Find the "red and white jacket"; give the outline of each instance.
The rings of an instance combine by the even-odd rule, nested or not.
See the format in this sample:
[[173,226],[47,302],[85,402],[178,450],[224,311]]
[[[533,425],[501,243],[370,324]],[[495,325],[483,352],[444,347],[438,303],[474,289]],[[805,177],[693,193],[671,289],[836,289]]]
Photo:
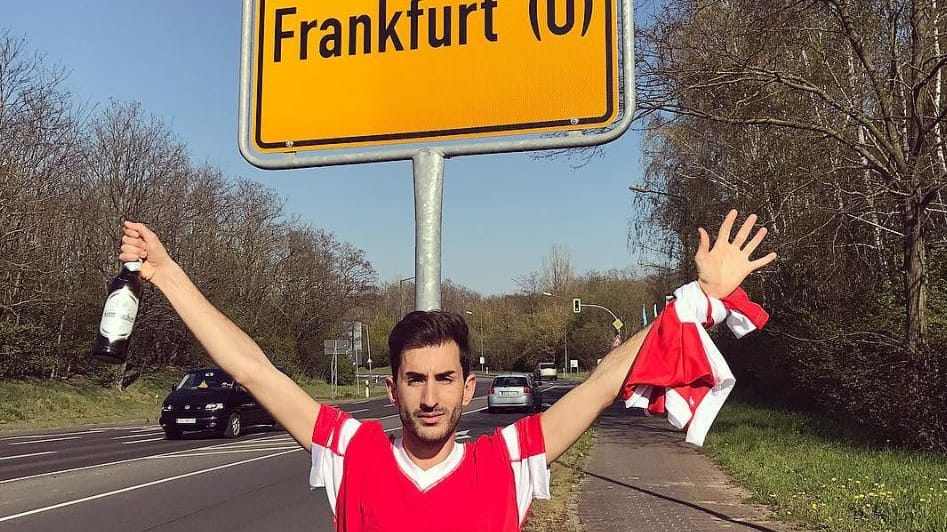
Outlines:
[[656,319],[625,382],[622,392],[626,407],[646,408],[652,414],[667,414],[670,423],[678,429],[687,428],[686,441],[699,446],[703,444],[707,432],[734,385],[735,379],[729,367],[705,329],[724,321],[738,338],[765,325],[769,316],[763,308],[750,300],[741,288],[721,300],[707,296],[695,281],[677,289],[674,293],[675,298]]

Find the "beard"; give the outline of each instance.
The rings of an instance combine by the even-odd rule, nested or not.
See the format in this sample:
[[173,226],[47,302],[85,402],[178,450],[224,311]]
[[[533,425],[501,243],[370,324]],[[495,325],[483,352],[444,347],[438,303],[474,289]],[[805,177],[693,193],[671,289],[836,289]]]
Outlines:
[[[428,411],[420,409],[410,412],[405,408],[399,408],[399,416],[405,431],[410,432],[412,436],[422,443],[427,444],[442,444],[452,438],[459,421],[461,408],[452,409],[440,408]],[[420,417],[424,415],[433,415],[443,415],[447,422],[443,425],[433,426],[424,425]]]

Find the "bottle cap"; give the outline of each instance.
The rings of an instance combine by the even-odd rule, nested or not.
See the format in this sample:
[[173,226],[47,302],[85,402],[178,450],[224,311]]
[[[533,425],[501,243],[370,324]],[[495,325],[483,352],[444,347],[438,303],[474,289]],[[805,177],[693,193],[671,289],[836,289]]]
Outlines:
[[130,271],[137,272],[141,270],[142,264],[142,260],[127,262],[124,263],[124,268]]

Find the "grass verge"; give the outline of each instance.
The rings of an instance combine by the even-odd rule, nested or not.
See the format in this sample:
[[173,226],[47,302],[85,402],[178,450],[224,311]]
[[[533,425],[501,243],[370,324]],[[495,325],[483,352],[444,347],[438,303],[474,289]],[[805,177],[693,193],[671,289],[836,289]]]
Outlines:
[[864,443],[867,439],[841,424],[801,414],[776,411],[730,401],[722,411],[708,437],[705,451],[728,471],[734,479],[752,492],[754,501],[768,504],[780,519],[815,528],[842,531],[884,531],[905,530],[934,532],[947,530],[947,457],[930,453],[913,452]]
[[[170,386],[180,380],[183,371],[167,369],[148,373],[123,390],[119,391],[91,380],[77,379],[66,381],[32,379],[0,381],[0,431],[57,428],[91,424],[154,422],[160,414],[160,406],[170,390]],[[316,381],[299,383],[303,388],[318,400],[334,402],[364,398],[364,385],[356,391],[355,386],[339,386],[335,397],[330,385]],[[370,392],[373,397],[385,395],[384,384],[371,386]]]
[[579,532],[583,530],[578,521],[578,486],[584,476],[582,472],[586,467],[594,441],[594,426],[582,435],[575,445],[551,465],[550,500],[534,500],[523,532]]

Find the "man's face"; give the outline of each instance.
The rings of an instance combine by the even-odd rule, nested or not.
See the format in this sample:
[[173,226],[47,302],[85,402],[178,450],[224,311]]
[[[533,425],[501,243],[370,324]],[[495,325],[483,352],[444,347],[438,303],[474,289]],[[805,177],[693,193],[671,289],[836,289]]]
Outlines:
[[470,403],[475,389],[475,377],[471,374],[465,381],[460,361],[460,350],[455,342],[449,341],[444,344],[404,350],[397,380],[387,380],[389,397],[398,407],[406,438],[411,438],[422,444],[432,445],[445,443],[453,437],[463,407]]

